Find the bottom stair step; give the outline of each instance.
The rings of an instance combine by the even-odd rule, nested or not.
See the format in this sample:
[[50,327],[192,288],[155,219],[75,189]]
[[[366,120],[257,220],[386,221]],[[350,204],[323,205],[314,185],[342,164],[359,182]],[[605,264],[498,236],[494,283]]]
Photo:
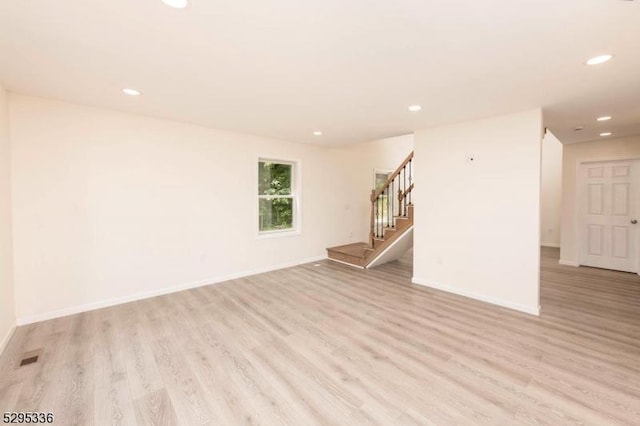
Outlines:
[[329,258],[335,260],[360,267],[365,267],[366,258],[370,251],[368,243],[355,243],[329,248],[327,250]]

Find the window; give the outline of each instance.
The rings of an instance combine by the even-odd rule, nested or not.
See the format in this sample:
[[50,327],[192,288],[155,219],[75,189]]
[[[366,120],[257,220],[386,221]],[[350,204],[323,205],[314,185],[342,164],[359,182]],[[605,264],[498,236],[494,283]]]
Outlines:
[[[380,202],[375,205],[376,210],[374,214],[376,218],[376,223],[388,223],[388,219],[390,211],[389,206],[390,199],[388,198],[396,195],[394,194],[382,194],[380,197]],[[393,172],[392,170],[374,169],[374,179],[373,186],[375,191],[380,191]]]
[[259,231],[262,234],[290,231],[296,231],[298,221],[297,212],[296,173],[296,164],[292,162],[274,160],[260,159],[258,165]]
[[377,191],[381,189],[388,179],[393,172],[392,170],[391,170],[374,169],[374,189]]

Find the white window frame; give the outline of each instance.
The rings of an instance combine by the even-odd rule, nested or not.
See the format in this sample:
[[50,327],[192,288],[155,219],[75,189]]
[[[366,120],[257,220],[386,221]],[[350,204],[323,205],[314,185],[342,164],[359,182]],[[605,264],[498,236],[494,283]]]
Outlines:
[[[256,209],[255,207],[256,216],[255,223],[257,235],[257,239],[264,239],[290,237],[300,235],[302,231],[301,208],[301,194],[300,190],[301,186],[301,161],[296,159],[287,159],[277,156],[264,156],[260,155],[257,159],[257,166],[262,162],[270,162],[280,164],[292,165],[291,191],[291,195],[263,195],[259,194],[256,198]],[[279,230],[260,231],[260,199],[273,199],[275,198],[291,198],[293,202],[293,215],[292,228]],[[258,186],[258,167],[255,167],[255,172],[254,184]]]

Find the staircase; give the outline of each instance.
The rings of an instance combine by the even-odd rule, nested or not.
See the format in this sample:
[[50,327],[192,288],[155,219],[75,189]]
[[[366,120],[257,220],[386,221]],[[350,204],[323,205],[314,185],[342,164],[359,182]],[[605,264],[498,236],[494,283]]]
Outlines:
[[370,198],[371,204],[370,227],[369,241],[338,246],[327,249],[329,259],[361,268],[369,268],[398,258],[412,245],[414,208],[411,199],[414,186],[412,175],[413,151],[391,175],[380,189],[372,190]]

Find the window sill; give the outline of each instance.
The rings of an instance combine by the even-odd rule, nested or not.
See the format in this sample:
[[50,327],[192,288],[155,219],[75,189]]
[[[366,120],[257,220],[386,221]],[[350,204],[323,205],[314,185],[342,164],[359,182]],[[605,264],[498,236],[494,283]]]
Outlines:
[[260,232],[255,239],[260,240],[265,239],[284,238],[291,237],[300,235],[302,231],[295,229],[291,230],[273,231]]

